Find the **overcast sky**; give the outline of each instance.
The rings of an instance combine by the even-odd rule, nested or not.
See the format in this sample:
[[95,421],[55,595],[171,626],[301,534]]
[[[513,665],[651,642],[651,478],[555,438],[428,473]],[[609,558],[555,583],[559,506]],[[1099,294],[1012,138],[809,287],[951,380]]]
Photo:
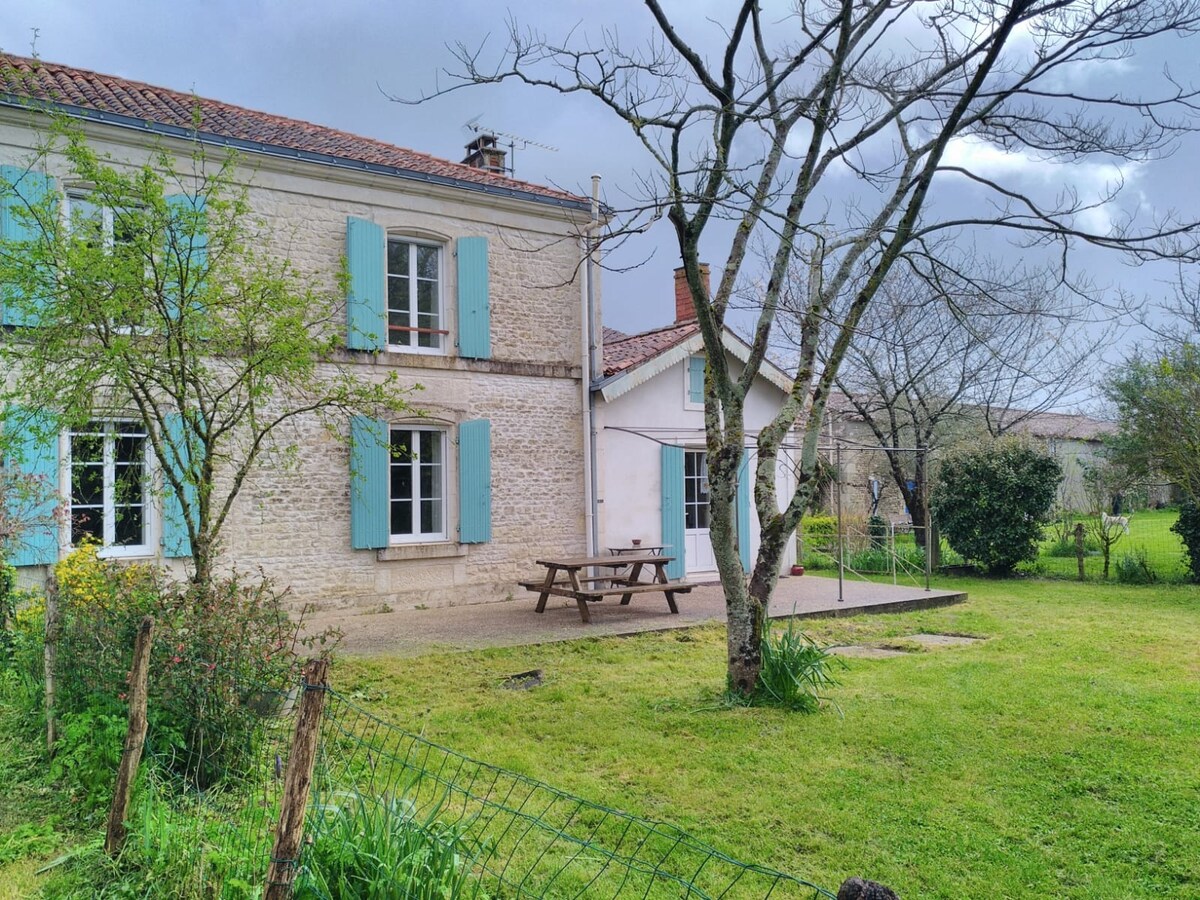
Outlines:
[[[647,165],[625,127],[580,96],[566,99],[513,85],[478,88],[415,107],[389,102],[378,88],[409,96],[434,87],[438,69],[451,63],[446,43],[477,44],[491,32],[499,49],[506,7],[491,0],[389,3],[369,0],[194,0],[120,0],[6,0],[0,7],[0,49],[28,55],[36,28],[39,56],[344,129],[452,159],[461,159],[469,119],[558,149],[517,149],[516,176],[585,192],[592,172],[603,174],[608,197],[619,204],[622,189],[634,189],[633,173]],[[638,271],[606,277],[605,323],[630,332],[668,323],[674,317],[671,272],[679,262],[666,222],[621,253],[620,264],[650,257]],[[649,17],[637,0],[531,2],[511,0],[512,14],[556,36],[578,23],[590,29],[616,24],[624,41],[642,38],[650,32]],[[1195,216],[1197,140],[1171,159],[1121,171],[1135,202],[1146,212],[1170,206]],[[952,151],[996,174],[1006,174],[1054,192],[1066,185],[1098,192],[1117,172],[1101,164],[1051,168],[1034,160],[963,141]],[[1197,44],[1174,41],[1130,62],[1110,65],[1093,76],[1126,87],[1170,61],[1174,76],[1185,83],[1199,82]],[[1100,283],[1148,295],[1161,294],[1170,272],[1132,269],[1115,259],[1096,256],[1087,261]],[[718,16],[727,3],[716,0],[685,0],[670,5],[690,13],[687,26],[700,41],[712,27],[703,16]]]

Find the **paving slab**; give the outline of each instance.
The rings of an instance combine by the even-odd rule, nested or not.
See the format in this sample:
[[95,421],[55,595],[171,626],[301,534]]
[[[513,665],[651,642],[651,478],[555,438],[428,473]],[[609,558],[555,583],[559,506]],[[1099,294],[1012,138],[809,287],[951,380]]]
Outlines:
[[[719,584],[704,584],[676,597],[680,613],[670,614],[663,596],[656,594],[638,594],[628,606],[621,606],[616,596],[590,605],[591,624],[582,623],[575,601],[551,597],[543,614],[535,613],[537,596],[533,593],[505,602],[383,612],[340,610],[310,615],[306,623],[309,632],[332,626],[343,630],[342,651],[360,655],[384,654],[412,656],[435,650],[471,650],[491,647],[514,646],[682,628],[725,620],[724,596]],[[965,592],[847,581],[839,602],[837,579],[807,576],[781,578],[770,611],[771,617],[831,617],[908,611],[950,605],[966,600]]]
[[967,646],[983,642],[983,638],[961,635],[930,633],[920,633],[906,636],[902,640],[913,642],[929,648],[936,648],[956,646]]

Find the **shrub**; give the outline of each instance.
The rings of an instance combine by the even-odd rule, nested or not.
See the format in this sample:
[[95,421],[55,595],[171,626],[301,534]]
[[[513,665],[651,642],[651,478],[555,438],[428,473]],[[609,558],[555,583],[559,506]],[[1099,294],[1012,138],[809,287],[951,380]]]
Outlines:
[[1200,582],[1200,507],[1195,500],[1185,500],[1180,507],[1180,514],[1178,520],[1171,526],[1171,530],[1180,536],[1185,546],[1185,560],[1191,574],[1192,580]]
[[1047,521],[1063,471],[1056,460],[1020,442],[1004,441],[988,447],[967,450],[945,460],[941,469],[941,483],[934,500],[934,514],[951,547],[967,559],[979,563],[992,575],[1007,575],[1019,563],[1036,558],[1043,526]]
[[764,624],[761,646],[762,665],[755,691],[751,698],[752,705],[769,706],[803,712],[815,712],[825,699],[822,692],[838,683],[829,672],[835,659],[826,648],[818,645],[811,637],[795,629],[795,620],[789,620],[787,630],[777,636],[772,635],[771,621],[768,617]]
[[867,529],[872,549],[880,550],[886,547],[888,532],[888,523],[881,517],[877,515],[873,515],[868,518]]
[[806,545],[827,547],[836,542],[837,534],[837,519],[832,516],[809,516],[802,519],[802,534]]
[[[1074,535],[1072,534],[1065,538],[1055,536],[1053,543],[1043,551],[1044,555],[1055,558],[1075,558],[1077,553]],[[1099,542],[1095,536],[1089,532],[1085,536],[1084,544],[1085,554],[1092,554],[1099,553],[1101,549]]]
[[15,622],[16,608],[16,570],[0,554],[0,663],[8,662],[13,650],[13,630]]
[[1119,558],[1116,564],[1116,576],[1118,582],[1130,584],[1152,584],[1158,582],[1158,576],[1150,566],[1147,553],[1144,549],[1140,548],[1133,552],[1126,552]]
[[[141,619],[148,614],[156,621],[150,666],[147,749],[192,786],[205,789],[220,781],[235,779],[252,765],[265,714],[272,712],[280,697],[294,684],[299,665],[299,623],[289,619],[282,604],[285,595],[264,579],[251,580],[236,574],[203,587],[170,581],[159,569],[141,565],[124,565],[98,557],[95,546],[79,548],[56,566],[61,622],[57,703],[63,736],[74,734],[86,745],[87,723],[126,717],[125,696],[135,634]],[[84,747],[70,747],[71,767],[62,774],[90,771]],[[92,750],[107,767],[107,734],[102,748],[97,740],[89,742]],[[79,783],[91,794],[96,785]]]

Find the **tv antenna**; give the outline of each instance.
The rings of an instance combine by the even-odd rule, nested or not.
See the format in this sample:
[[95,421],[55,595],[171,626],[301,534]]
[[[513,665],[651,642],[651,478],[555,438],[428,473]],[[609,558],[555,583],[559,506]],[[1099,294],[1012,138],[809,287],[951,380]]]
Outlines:
[[[476,135],[478,140],[489,138],[507,148],[508,158],[506,169],[506,174],[513,175],[515,171],[515,151],[518,145],[523,150],[532,147],[551,152],[558,152],[558,148],[550,145],[504,131],[488,127],[480,122],[482,113],[464,123],[464,130]],[[475,140],[467,149],[477,149]]]

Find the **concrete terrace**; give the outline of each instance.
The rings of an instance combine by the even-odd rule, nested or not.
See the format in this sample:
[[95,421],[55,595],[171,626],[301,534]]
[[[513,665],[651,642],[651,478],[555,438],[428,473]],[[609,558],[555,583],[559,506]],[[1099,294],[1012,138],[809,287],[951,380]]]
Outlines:
[[[341,649],[352,654],[387,654],[415,656],[432,649],[463,651],[502,646],[514,646],[682,628],[725,620],[724,599],[719,584],[705,584],[677,597],[680,614],[670,615],[663,595],[655,593],[636,595],[629,606],[621,606],[616,596],[590,605],[592,623],[583,624],[574,600],[551,597],[543,615],[535,612],[537,595],[522,593],[508,602],[382,612],[343,610],[313,615],[306,621],[309,631],[335,626],[345,633]],[[964,592],[846,581],[844,602],[837,602],[837,578],[804,576],[781,578],[772,606],[771,617],[830,617],[877,613],[892,613],[951,605],[966,600]]]

